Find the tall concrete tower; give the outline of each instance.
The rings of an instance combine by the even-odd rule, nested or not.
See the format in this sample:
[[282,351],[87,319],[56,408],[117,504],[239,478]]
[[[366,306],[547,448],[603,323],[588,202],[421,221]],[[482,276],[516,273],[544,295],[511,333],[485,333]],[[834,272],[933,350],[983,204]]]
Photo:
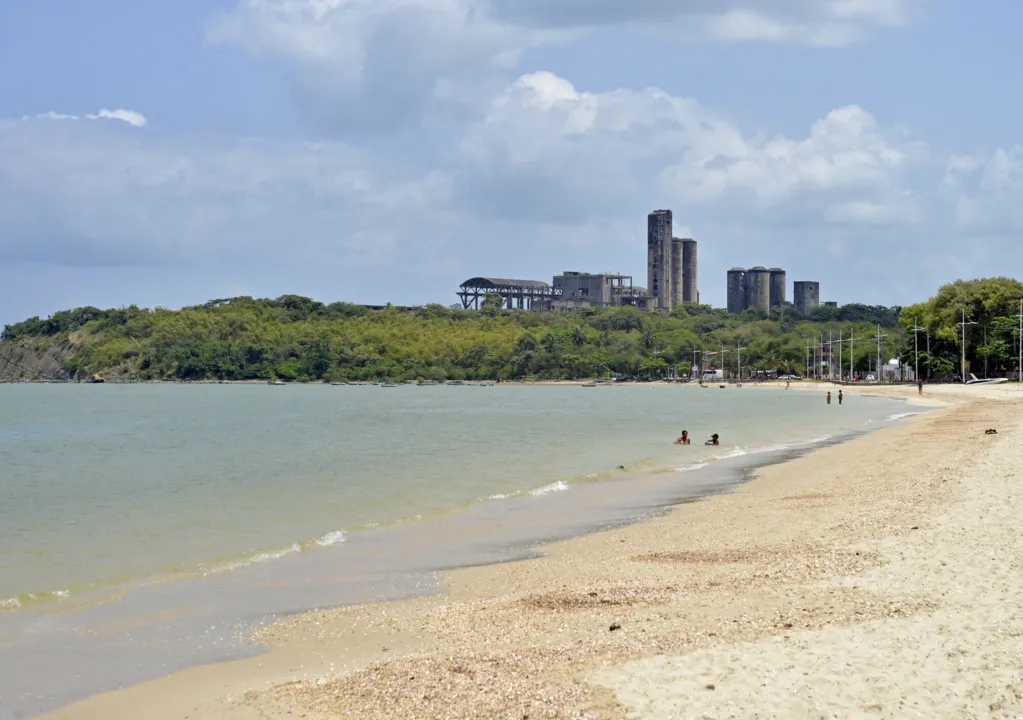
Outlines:
[[683,271],[683,245],[684,241],[678,238],[673,238],[671,245],[671,272],[670,272],[672,291],[672,296],[671,305],[672,309],[680,306],[684,300],[683,293],[684,288]]
[[648,291],[653,300],[654,306],[663,309],[670,309],[673,296],[671,281],[672,212],[668,210],[656,210],[648,215]]
[[765,312],[769,311],[770,305],[770,273],[765,267],[757,266],[747,270],[748,307],[762,310]]
[[745,269],[736,267],[728,271],[727,276],[727,312],[737,314],[741,313],[746,309],[748,300],[747,279],[747,274]]
[[804,315],[811,313],[820,303],[820,295],[819,282],[815,281],[796,281],[794,284],[794,295],[793,300],[796,311]]
[[778,307],[784,304],[786,300],[786,274],[784,270],[779,268],[772,268],[769,270],[770,280],[770,307]]
[[682,240],[682,280],[683,286],[681,296],[683,302],[692,303],[699,303],[699,296],[697,274],[697,240],[687,238]]

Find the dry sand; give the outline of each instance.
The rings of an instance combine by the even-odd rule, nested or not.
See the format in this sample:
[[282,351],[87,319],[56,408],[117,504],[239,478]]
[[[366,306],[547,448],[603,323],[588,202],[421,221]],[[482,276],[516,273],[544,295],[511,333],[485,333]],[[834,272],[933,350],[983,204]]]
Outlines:
[[[1023,718],[1023,576],[1020,572],[1018,518],[1023,517],[1023,494],[1017,491],[1021,454],[1023,394],[1011,385],[927,388],[924,400],[949,407],[913,418],[912,422],[770,468],[737,492],[680,508],[654,521],[556,544],[545,558],[447,573],[445,596],[311,613],[257,631],[272,650],[259,658],[189,670],[157,681],[87,700],[50,715],[68,719],[207,718],[242,720],[297,718],[847,718]],[[915,395],[915,388],[871,388],[871,394]]]

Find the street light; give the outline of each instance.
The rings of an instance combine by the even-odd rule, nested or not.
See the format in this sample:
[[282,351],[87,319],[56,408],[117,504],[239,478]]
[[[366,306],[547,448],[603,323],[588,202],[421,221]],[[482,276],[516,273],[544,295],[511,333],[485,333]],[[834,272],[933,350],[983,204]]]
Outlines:
[[918,332],[926,330],[918,325],[918,318],[914,317],[914,327],[910,329],[914,332],[914,341],[915,363],[914,370],[915,376],[915,380],[919,381],[918,352]]
[[979,323],[973,321],[967,322],[965,319],[965,308],[962,311],[962,316],[963,320],[960,324],[962,329],[961,362],[962,383],[966,384],[966,377],[965,338],[965,330],[967,325],[975,325]]

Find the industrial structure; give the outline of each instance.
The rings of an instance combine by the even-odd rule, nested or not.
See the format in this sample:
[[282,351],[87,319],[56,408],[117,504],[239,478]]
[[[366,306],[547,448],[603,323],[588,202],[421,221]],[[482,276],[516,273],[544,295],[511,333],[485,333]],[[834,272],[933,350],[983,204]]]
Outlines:
[[495,293],[501,296],[503,306],[509,309],[533,309],[537,302],[552,298],[555,290],[545,282],[539,281],[476,277],[462,283],[457,294],[461,301],[464,309],[478,309],[488,295]]
[[648,266],[648,289],[650,306],[670,311],[687,302],[695,303],[699,301],[697,274],[697,242],[690,238],[677,238],[673,236],[673,216],[671,210],[656,210],[648,215],[647,234]]
[[697,242],[692,238],[674,238],[671,210],[656,210],[648,215],[647,232],[647,256],[648,288],[633,286],[633,276],[611,273],[564,272],[554,277],[551,285],[543,281],[480,277],[472,278],[462,283],[457,294],[464,309],[479,309],[488,295],[500,295],[502,307],[527,310],[571,310],[579,308],[629,306],[670,311],[686,302],[699,303],[697,275]]
[[750,268],[733,268],[727,272],[727,312],[738,314],[748,309],[757,309],[768,313],[771,308],[787,306],[786,293],[786,272],[780,268],[766,268],[761,265]]
[[816,281],[796,281],[794,284],[793,300],[796,311],[803,315],[809,315],[820,303],[820,284]]

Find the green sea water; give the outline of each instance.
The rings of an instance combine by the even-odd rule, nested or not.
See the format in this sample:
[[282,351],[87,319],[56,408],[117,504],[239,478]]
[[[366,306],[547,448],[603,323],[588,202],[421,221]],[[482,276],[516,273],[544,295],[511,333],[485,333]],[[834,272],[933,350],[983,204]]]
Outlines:
[[[893,414],[893,402],[850,397],[844,406],[824,404],[823,394],[731,387],[725,390],[650,386],[596,387],[499,385],[492,387],[193,385],[20,385],[0,385],[0,603],[7,610],[63,600],[84,590],[140,580],[225,571],[296,552],[310,552],[395,523],[424,522],[475,504],[526,494],[542,495],[613,477],[615,473],[693,467],[710,458],[732,456],[856,429]],[[682,449],[671,443],[682,429],[689,429],[696,444]],[[713,432],[721,434],[722,447],[708,449],[700,443]]]

